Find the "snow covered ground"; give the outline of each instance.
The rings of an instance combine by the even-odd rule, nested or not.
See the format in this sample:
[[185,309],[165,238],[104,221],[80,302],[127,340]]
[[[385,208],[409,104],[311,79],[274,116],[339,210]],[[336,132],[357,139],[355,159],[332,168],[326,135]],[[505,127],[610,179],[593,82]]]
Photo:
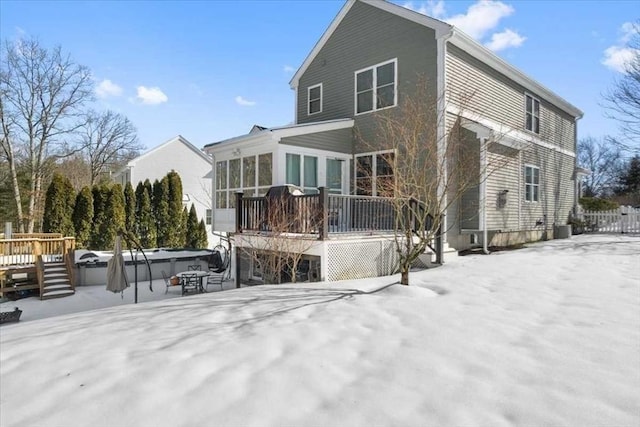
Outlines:
[[[3,312],[21,304],[25,321],[0,327],[0,426],[228,426],[329,425],[361,426],[382,425],[469,425],[640,426],[640,237],[600,235],[539,243],[521,250],[462,257],[439,268],[411,274],[412,287],[393,286],[397,276],[328,284],[262,286],[193,296],[163,299],[136,305],[128,304],[89,311],[78,311],[127,301],[103,290],[79,288],[76,296],[42,302],[30,301],[2,304]],[[141,302],[164,297],[164,287],[140,295]],[[63,316],[49,317],[52,303]]]

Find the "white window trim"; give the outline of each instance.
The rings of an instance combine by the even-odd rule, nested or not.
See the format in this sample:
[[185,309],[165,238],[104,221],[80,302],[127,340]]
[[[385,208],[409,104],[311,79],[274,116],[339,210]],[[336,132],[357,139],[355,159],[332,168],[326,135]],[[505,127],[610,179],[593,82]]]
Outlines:
[[[393,59],[383,62],[358,70],[354,72],[354,115],[361,115],[383,110],[385,109],[392,108],[397,106],[397,100],[398,92],[397,88],[398,84],[398,73],[397,58],[393,58]],[[393,105],[381,108],[377,108],[377,68],[390,63],[394,63],[394,100]],[[373,70],[373,83],[372,81],[373,97],[372,110],[358,113],[357,94],[358,96],[357,87],[357,78],[358,74],[369,70]]]
[[[322,113],[323,109],[323,85],[324,84],[320,83],[313,86],[308,87],[307,92],[307,115],[311,116],[317,114]],[[313,113],[310,111],[311,107],[311,101],[312,101],[310,97],[311,90],[316,88],[319,87],[320,89],[320,97],[319,99],[320,103],[320,107],[319,111]]]
[[[526,92],[524,94],[524,129],[529,132],[535,135],[540,135],[541,119],[540,117],[541,113],[541,109],[542,105],[539,99],[530,93]],[[528,112],[527,111],[527,97],[530,97],[532,100],[532,113],[531,111],[532,119],[532,129],[527,129],[527,122],[526,120]],[[539,106],[538,111],[538,132],[533,131],[534,124],[534,120],[535,116],[534,111],[535,111],[534,104],[537,100]]]
[[363,157],[368,156],[372,157],[372,174],[371,178],[372,182],[371,184],[372,196],[377,196],[377,157],[378,155],[392,153],[396,157],[396,150],[392,149],[390,150],[385,150],[363,153],[359,153],[354,156],[353,179],[356,186],[356,193],[357,191],[357,180],[358,176],[357,163],[359,157]]
[[[525,203],[539,203],[541,195],[541,179],[540,167],[535,165],[529,164],[525,164],[523,171],[524,193],[524,199]],[[531,183],[527,183],[526,172],[527,168],[535,169],[538,170],[538,184]],[[538,200],[527,200],[527,194],[526,190],[527,186],[536,187],[538,188]]]

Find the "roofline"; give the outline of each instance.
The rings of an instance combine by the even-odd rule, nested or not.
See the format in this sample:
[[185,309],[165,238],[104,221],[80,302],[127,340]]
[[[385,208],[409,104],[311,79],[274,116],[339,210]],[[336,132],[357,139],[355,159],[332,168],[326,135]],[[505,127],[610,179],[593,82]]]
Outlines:
[[189,142],[188,140],[181,135],[178,135],[147,151],[141,155],[133,159],[126,164],[126,167],[136,166],[135,165],[137,162],[146,157],[157,150],[161,149],[165,146],[177,141],[181,142],[209,163],[213,162],[208,155]]
[[469,54],[512,80],[558,107],[572,116],[578,119],[583,118],[583,112],[579,109],[570,103],[510,64],[457,28],[453,26],[452,33],[452,37],[448,41]]
[[279,127],[269,128],[262,131],[247,134],[208,144],[204,146],[205,149],[209,148],[225,146],[238,142],[247,142],[267,137],[278,141],[282,138],[296,136],[305,134],[323,132],[353,127],[354,123],[353,119],[348,118],[344,119],[338,119],[319,122],[314,122],[301,124],[287,125]]
[[349,11],[357,1],[373,6],[435,30],[437,39],[445,33],[450,31],[451,25],[409,9],[389,3],[385,0],[348,0],[344,5],[305,59],[290,81],[290,88],[295,89],[298,85],[299,80],[311,63]]
[[354,4],[358,1],[388,12],[432,29],[436,31],[436,38],[447,37],[451,43],[492,68],[508,77],[535,94],[543,98],[577,119],[583,118],[583,112],[567,101],[502,59],[494,53],[467,35],[459,29],[451,25],[385,0],[348,0],[333,20],[290,81],[290,87],[295,90],[298,86],[301,77],[323,47]]

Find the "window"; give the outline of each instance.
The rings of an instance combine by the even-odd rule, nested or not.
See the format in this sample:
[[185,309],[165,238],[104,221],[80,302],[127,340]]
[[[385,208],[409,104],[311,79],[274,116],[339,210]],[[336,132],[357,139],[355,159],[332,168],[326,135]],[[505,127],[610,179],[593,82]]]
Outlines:
[[318,170],[317,166],[318,160],[316,156],[304,156],[297,154],[286,153],[286,183],[301,187],[306,194],[310,194],[317,193],[318,181]]
[[250,157],[243,157],[243,189],[246,197],[250,197],[254,196],[256,184],[256,159],[254,155]]
[[342,160],[334,159],[327,159],[326,164],[326,186],[328,189],[329,193],[336,194],[342,194]]
[[526,111],[525,116],[525,129],[538,134],[540,133],[539,127],[540,125],[540,105],[539,100],[527,94],[525,96],[525,107]]
[[355,72],[355,92],[356,114],[392,107],[396,105],[397,91],[396,89],[397,59],[392,60],[360,71]]
[[221,161],[216,163],[216,208],[221,209],[227,209],[227,161]]
[[236,193],[242,191],[241,184],[241,159],[240,158],[229,160],[229,197],[228,208],[235,208],[236,200]]
[[258,195],[265,195],[272,183],[272,154],[270,153],[258,155]]
[[539,192],[540,184],[540,171],[538,167],[529,165],[525,165],[525,201],[530,202],[538,202],[540,196]]
[[308,88],[308,115],[310,115],[322,112],[322,83]]
[[393,197],[393,171],[394,153],[390,151],[378,153],[356,156],[356,194],[363,195],[389,197]]
[[206,216],[205,221],[206,225],[211,225],[212,223],[212,209],[206,209]]
[[300,186],[300,155],[287,153],[286,156],[286,183],[298,186]]

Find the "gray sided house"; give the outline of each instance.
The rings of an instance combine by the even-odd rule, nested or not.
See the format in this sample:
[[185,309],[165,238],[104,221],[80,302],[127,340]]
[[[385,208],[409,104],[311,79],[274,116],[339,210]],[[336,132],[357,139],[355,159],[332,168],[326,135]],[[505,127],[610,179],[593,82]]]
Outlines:
[[[468,172],[484,177],[449,205],[446,214],[444,249],[453,252],[477,246],[504,245],[552,237],[555,227],[565,225],[576,204],[576,126],[582,112],[450,25],[388,2],[365,0],[348,0],[295,74],[290,83],[296,94],[295,124],[277,128],[254,127],[249,134],[207,145],[204,150],[214,158],[213,230],[236,232],[236,246],[246,249],[262,247],[260,227],[249,224],[250,212],[235,212],[236,192],[242,192],[244,198],[263,196],[271,186],[289,184],[300,187],[306,195],[316,195],[329,218],[326,224],[299,231],[307,236],[316,232],[319,238],[298,248],[308,258],[306,278],[332,280],[390,274],[396,262],[393,245],[383,219],[385,212],[375,200],[381,193],[375,185],[379,178],[391,178],[394,172],[384,163],[392,148],[376,134],[376,118],[380,111],[392,112],[425,81],[427,92],[425,99],[437,113],[437,140],[464,136],[468,158],[475,159]],[[245,256],[241,273],[242,279],[260,278],[259,257]],[[372,174],[363,187],[357,171],[360,164],[368,164]],[[463,133],[453,133],[453,127],[461,127]],[[303,238],[292,232],[291,239]]]

